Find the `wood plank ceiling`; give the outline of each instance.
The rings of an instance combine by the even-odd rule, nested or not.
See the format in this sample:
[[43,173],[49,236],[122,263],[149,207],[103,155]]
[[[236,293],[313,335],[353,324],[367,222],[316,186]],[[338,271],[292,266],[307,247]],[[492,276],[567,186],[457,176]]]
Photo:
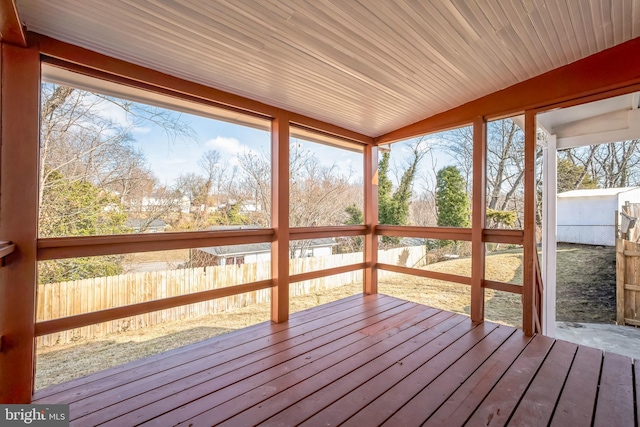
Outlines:
[[640,0],[397,0],[393,1],[301,0],[212,1],[190,0],[17,0],[20,16],[29,30],[189,80],[257,100],[371,136],[377,136],[640,36]]

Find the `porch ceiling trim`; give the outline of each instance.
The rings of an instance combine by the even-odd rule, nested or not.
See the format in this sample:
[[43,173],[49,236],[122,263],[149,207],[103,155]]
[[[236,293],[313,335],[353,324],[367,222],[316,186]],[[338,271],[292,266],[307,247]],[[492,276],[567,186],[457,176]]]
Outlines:
[[640,37],[639,37],[580,60],[516,84],[465,104],[380,136],[375,139],[378,144],[384,144],[424,134],[469,124],[478,113],[488,118],[495,118],[518,114],[530,109],[538,109],[564,102],[634,85],[640,84]]
[[0,2],[0,38],[2,42],[16,45],[22,47],[27,47],[27,40],[25,32],[21,24],[15,0],[4,0]]

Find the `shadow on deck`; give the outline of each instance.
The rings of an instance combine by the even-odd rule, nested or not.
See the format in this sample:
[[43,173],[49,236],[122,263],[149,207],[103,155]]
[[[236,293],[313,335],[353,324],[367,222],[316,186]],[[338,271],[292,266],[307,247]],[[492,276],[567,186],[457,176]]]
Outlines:
[[475,327],[467,317],[382,295],[362,296],[358,295],[298,313],[282,324],[264,323],[37,391],[33,403],[70,403],[71,425],[194,425],[312,425],[395,426],[402,425],[481,426],[508,425],[607,426],[637,426],[638,408],[636,395],[640,394],[640,362],[621,356],[541,336],[528,338],[519,330],[487,322]]

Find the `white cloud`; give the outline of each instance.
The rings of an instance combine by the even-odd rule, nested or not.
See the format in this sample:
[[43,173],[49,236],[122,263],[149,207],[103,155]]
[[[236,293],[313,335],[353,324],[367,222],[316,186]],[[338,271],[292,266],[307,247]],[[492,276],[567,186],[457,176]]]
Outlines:
[[100,115],[105,118],[110,120],[125,128],[131,126],[131,124],[126,112],[120,107],[110,102],[102,101],[99,105],[100,111]]
[[206,146],[213,149],[217,150],[221,153],[223,157],[228,156],[234,157],[246,153],[255,153],[255,151],[248,146],[241,143],[238,139],[230,137],[217,136],[217,137],[206,142]]

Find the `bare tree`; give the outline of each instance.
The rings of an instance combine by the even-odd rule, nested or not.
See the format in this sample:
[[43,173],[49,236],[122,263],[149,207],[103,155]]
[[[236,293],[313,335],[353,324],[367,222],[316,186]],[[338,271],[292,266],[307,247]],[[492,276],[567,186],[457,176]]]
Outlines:
[[558,153],[560,157],[569,161],[575,166],[580,168],[581,172],[575,180],[574,189],[580,188],[585,180],[594,180],[601,188],[626,187],[640,184],[640,172],[638,167],[640,163],[640,138],[612,143],[567,149]]
[[[194,133],[188,124],[181,120],[181,115],[170,111],[69,87],[46,83],[42,88],[40,156],[40,178],[39,199],[41,218],[51,208],[44,203],[44,194],[51,185],[50,178],[55,174],[57,184],[62,179],[72,182],[87,182],[104,192],[117,196],[124,207],[138,196],[135,189],[156,181],[146,164],[146,160],[142,152],[134,146],[132,131],[138,126],[151,124],[164,130],[171,140],[179,138],[194,138]],[[108,114],[114,108],[123,114],[124,119],[116,120]],[[157,191],[161,188],[144,188],[150,192]],[[49,197],[49,201],[58,199]]]

